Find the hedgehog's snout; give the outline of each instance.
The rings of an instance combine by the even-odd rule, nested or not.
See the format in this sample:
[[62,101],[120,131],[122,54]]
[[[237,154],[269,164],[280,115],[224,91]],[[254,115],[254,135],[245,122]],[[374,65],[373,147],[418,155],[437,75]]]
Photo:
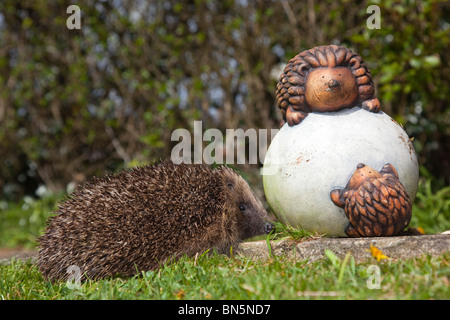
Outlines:
[[365,164],[361,163],[360,162],[357,166],[357,169],[361,169],[361,168],[365,167]]
[[274,229],[274,225],[271,223],[267,222],[264,226],[264,230],[266,234],[268,234]]

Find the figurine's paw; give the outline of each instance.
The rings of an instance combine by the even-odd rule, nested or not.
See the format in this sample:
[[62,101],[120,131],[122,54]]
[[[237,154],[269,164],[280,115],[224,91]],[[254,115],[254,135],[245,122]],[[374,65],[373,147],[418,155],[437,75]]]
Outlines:
[[364,101],[363,103],[362,101],[362,108],[369,111],[374,113],[378,113],[380,110],[380,103],[378,99],[376,98],[373,99]]
[[288,122],[289,126],[293,126],[299,124],[308,114],[305,112],[292,109],[294,108],[289,107],[287,110],[286,115],[286,121]]
[[345,205],[344,200],[341,196],[341,189],[335,189],[330,192],[330,196],[333,203],[338,206],[343,208]]

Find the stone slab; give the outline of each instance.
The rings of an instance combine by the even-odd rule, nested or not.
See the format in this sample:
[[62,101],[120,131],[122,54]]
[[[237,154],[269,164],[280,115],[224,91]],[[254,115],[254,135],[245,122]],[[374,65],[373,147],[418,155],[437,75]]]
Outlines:
[[435,255],[439,255],[450,250],[450,235],[442,234],[435,235],[406,236],[390,237],[364,238],[319,238],[298,242],[291,240],[270,241],[270,251],[265,240],[243,243],[233,251],[237,254],[243,255],[258,259],[265,259],[270,258],[270,254],[278,256],[285,256],[296,259],[314,261],[325,257],[324,253],[326,249],[333,251],[338,257],[343,258],[349,251],[357,262],[374,259],[370,251],[370,245],[377,247],[381,251],[392,260],[402,259],[420,256],[426,254]]

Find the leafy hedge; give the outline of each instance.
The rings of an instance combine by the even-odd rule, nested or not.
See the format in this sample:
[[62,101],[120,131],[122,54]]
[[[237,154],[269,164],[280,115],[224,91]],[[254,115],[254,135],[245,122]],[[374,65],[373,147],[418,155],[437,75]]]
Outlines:
[[[313,46],[332,43],[346,46],[360,52],[374,75],[378,96],[385,111],[402,123],[414,140],[420,161],[433,175],[450,179],[449,42],[449,3],[441,0],[410,1],[406,0],[392,1],[264,1],[175,1],[97,2],[92,0],[76,1],[82,12],[80,30],[69,30],[66,25],[68,1],[25,1],[5,0],[0,3],[0,189],[3,197],[17,197],[34,192],[40,183],[53,191],[64,189],[68,183],[84,181],[87,177],[141,162],[168,157],[174,142],[170,142],[171,132],[177,128],[192,129],[193,120],[203,120],[203,128],[273,128],[278,126],[280,116],[275,104],[275,86],[280,64],[284,64],[298,52]],[[365,11],[370,4],[379,5],[381,12],[381,28],[370,30],[366,24],[369,14]]]

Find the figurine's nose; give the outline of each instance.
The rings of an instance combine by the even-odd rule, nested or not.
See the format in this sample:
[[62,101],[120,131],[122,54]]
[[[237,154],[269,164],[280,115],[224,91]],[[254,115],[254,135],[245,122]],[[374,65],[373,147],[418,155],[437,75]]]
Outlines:
[[334,88],[338,86],[339,86],[339,82],[337,80],[333,79],[328,82],[328,87],[330,88]]
[[360,169],[366,166],[364,165],[366,164],[361,163],[360,162],[357,166],[358,169]]

